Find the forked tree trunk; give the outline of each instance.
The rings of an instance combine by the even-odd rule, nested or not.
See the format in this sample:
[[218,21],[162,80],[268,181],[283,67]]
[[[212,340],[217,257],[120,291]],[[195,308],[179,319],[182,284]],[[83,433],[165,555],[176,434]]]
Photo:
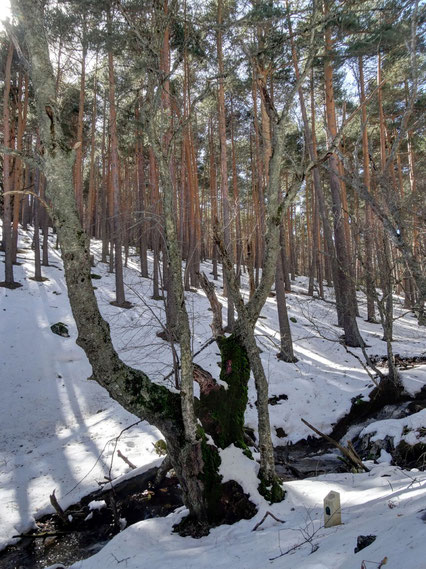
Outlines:
[[[41,142],[44,148],[44,170],[47,181],[48,195],[51,201],[52,216],[59,238],[70,302],[78,331],[77,343],[83,348],[92,366],[93,378],[108,391],[111,396],[130,412],[158,427],[166,438],[169,454],[183,490],[184,500],[197,524],[201,533],[205,533],[209,525],[220,522],[217,512],[223,494],[218,470],[220,458],[215,447],[210,445],[193,419],[188,423],[183,410],[187,404],[191,404],[192,395],[188,390],[189,378],[192,384],[192,366],[190,361],[181,360],[183,369],[184,404],[180,405],[182,397],[150,381],[146,374],[123,363],[115,351],[111,341],[109,327],[99,312],[90,277],[89,241],[81,226],[75,202],[72,175],[75,153],[66,149],[61,127],[61,122],[55,99],[55,84],[43,22],[43,2],[38,2],[34,11],[34,0],[12,0],[23,26],[32,68],[31,74],[40,129]],[[173,271],[181,263],[176,238],[170,256]],[[169,200],[166,215],[167,233],[170,240],[174,237],[174,226],[170,226],[170,204]],[[180,307],[183,301],[183,291],[181,286],[177,293]],[[187,335],[181,339],[181,344],[188,345],[189,339]],[[185,331],[189,331],[189,325],[185,325]]]

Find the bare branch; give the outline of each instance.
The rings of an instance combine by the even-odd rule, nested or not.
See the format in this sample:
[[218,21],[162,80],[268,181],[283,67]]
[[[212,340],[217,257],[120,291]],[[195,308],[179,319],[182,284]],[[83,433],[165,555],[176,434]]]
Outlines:
[[285,523],[285,521],[278,518],[273,514],[269,511],[267,511],[260,522],[257,523],[252,530],[252,531],[256,531],[263,523],[268,516],[272,517],[274,520],[280,523]]
[[31,195],[40,201],[47,211],[51,214],[52,212],[51,208],[47,202],[37,194],[35,192],[28,190],[12,190],[7,192],[6,192],[2,195]]
[[347,459],[358,468],[362,469],[366,472],[371,472],[363,463],[353,447],[354,446],[348,444],[348,448],[343,446],[328,435],[324,434],[302,418],[301,419],[302,422],[317,434],[331,443],[338,448]]
[[126,456],[122,454],[120,450],[117,450],[117,456],[120,458],[133,470],[137,468]]
[[213,336],[216,338],[224,335],[223,325],[222,320],[222,306],[217,297],[215,290],[214,284],[210,282],[204,272],[200,273],[202,274],[198,274],[200,280],[200,284],[204,291],[210,303],[211,308],[213,313],[213,320],[211,325]]
[[29,74],[30,69],[30,65],[28,59],[24,55],[17,38],[9,21],[3,20],[2,22],[7,31],[9,37],[14,46],[15,50],[22,65],[25,71]]

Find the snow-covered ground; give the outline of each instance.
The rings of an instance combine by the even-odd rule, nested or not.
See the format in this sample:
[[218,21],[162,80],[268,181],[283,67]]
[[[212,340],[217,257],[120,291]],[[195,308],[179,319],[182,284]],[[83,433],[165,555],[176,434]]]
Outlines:
[[[30,233],[21,235],[19,261],[14,276],[24,287],[11,291],[0,287],[0,380],[0,549],[13,541],[13,536],[32,527],[35,517],[52,510],[48,499],[53,490],[64,508],[96,488],[106,475],[116,477],[129,471],[127,465],[113,453],[115,437],[138,420],[109,398],[101,387],[87,379],[92,371],[83,352],[75,343],[77,332],[68,301],[59,252],[50,248],[50,266],[42,269],[48,280],[40,284],[30,279],[34,272]],[[173,564],[176,569],[232,566],[236,569],[262,568],[269,565],[289,569],[359,568],[365,559],[367,569],[375,567],[387,556],[387,568],[425,569],[426,565],[426,545],[423,538],[426,507],[426,473],[406,472],[387,464],[373,465],[370,474],[335,474],[285,484],[287,500],[271,507],[256,494],[255,463],[225,450],[222,467],[225,474],[241,480],[260,508],[254,519],[215,529],[200,541],[171,534],[171,526],[184,514],[181,510],[164,519],[146,520],[125,530],[92,559],[74,564],[73,569],[106,569],[110,567],[153,568]],[[306,296],[306,278],[298,278],[287,301],[298,364],[287,364],[276,359],[279,343],[275,298],[269,297],[256,330],[271,394],[288,396],[270,408],[274,444],[292,443],[313,433],[299,419],[304,418],[322,431],[330,432],[333,424],[349,410],[353,398],[370,393],[373,384],[357,359],[361,350],[347,350],[338,342],[341,330],[335,326],[335,306]],[[102,313],[111,324],[114,343],[124,361],[143,370],[158,383],[171,372],[172,356],[169,346],[155,335],[165,312],[161,301],[151,301],[152,281],[138,277],[137,258],[131,256],[125,274],[127,297],[135,306],[127,311],[109,305],[114,298],[114,278],[100,262],[92,271],[103,278],[93,280]],[[117,448],[140,468],[159,463],[153,445],[162,435],[147,423],[139,423],[121,435]],[[418,328],[415,318],[397,305],[393,351],[402,355],[418,355],[426,351],[424,331]],[[186,293],[194,339],[193,352],[198,352],[210,337],[211,314],[205,295],[201,291]],[[324,529],[322,501],[331,489],[341,493],[343,525]],[[358,320],[369,354],[386,354],[381,327]],[[214,343],[201,351],[194,360],[218,378],[218,352]],[[426,383],[426,365],[401,372],[407,389],[414,393]],[[255,392],[251,384],[246,423],[256,428]],[[356,537],[360,535],[378,535],[373,544],[355,555]],[[69,326],[70,339],[53,334],[49,326],[59,321]],[[369,425],[370,432],[403,431],[404,424]],[[258,530],[251,532],[267,510],[286,522],[282,525],[269,516]],[[99,256],[99,244],[94,244],[94,253]],[[274,560],[269,560],[291,549],[289,553]],[[204,268],[207,275],[212,268],[207,263]]]

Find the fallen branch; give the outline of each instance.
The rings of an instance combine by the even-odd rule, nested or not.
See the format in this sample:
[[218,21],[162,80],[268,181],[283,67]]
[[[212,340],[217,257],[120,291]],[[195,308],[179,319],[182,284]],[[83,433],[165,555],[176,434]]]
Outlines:
[[321,432],[301,417],[302,422],[317,434],[328,441],[339,449],[346,458],[356,467],[362,469],[366,472],[371,472],[363,463],[350,442],[348,444],[348,448],[345,447],[326,434]]
[[377,565],[377,569],[381,569],[383,566],[387,564],[388,557],[384,557],[381,561],[382,562],[378,562],[363,560],[361,564],[361,569],[367,569],[367,563]]
[[[21,539],[27,538],[32,539],[44,539],[48,537],[53,537],[65,535],[68,535],[72,532],[59,531],[55,531],[57,532],[43,532],[36,534],[21,534],[13,535],[12,538]],[[74,530],[72,531],[76,531],[78,530]]]
[[274,520],[280,523],[285,523],[285,521],[278,518],[273,514],[269,511],[267,511],[260,522],[258,522],[252,530],[252,531],[256,531],[263,523],[268,516],[272,517]]
[[117,451],[117,456],[119,457],[133,470],[137,468],[126,456],[122,454],[120,450]]

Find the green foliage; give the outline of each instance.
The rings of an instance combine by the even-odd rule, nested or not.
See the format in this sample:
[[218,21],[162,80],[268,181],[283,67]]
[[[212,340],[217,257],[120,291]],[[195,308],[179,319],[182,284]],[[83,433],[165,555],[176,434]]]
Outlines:
[[198,59],[202,59],[206,57],[206,53],[202,36],[199,30],[190,21],[185,22],[187,28],[186,31],[182,21],[173,18],[171,28],[171,41],[170,46],[172,50],[177,50],[182,57],[185,50],[188,54]]

